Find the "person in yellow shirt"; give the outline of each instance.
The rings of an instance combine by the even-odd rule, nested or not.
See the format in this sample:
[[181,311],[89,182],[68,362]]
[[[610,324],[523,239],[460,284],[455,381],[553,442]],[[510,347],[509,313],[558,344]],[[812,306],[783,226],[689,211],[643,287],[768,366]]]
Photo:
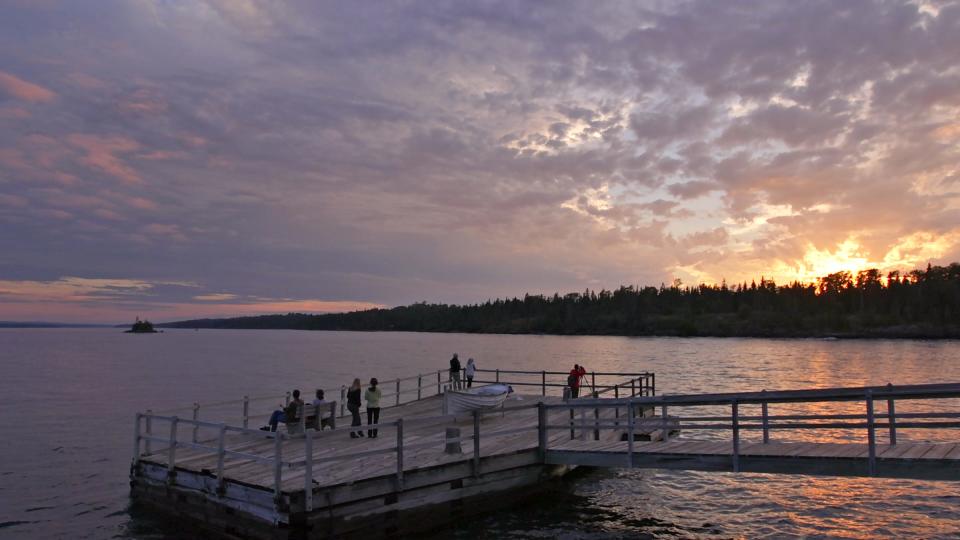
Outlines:
[[[377,387],[378,381],[376,378],[371,378],[369,387],[364,394],[366,403],[367,417],[368,425],[374,425],[379,422],[380,406],[380,400],[382,397],[382,393],[381,389]],[[378,429],[370,429],[368,432],[368,438],[376,438],[378,434]]]

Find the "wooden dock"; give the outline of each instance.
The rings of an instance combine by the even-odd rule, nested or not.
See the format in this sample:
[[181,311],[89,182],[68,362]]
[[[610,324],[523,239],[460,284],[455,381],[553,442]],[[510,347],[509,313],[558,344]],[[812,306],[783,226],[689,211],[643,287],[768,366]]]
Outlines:
[[[652,374],[595,374],[586,398],[567,400],[553,394],[564,387],[564,373],[498,371],[492,379],[541,392],[515,395],[500,409],[455,416],[441,414],[440,396],[426,390],[424,375],[395,381],[394,406],[382,410],[378,438],[350,438],[349,418],[337,419],[338,430],[296,434],[270,433],[250,428],[249,399],[242,400],[243,426],[200,420],[196,404],[189,420],[155,413],[138,413],[131,481],[134,500],[189,518],[212,533],[233,538],[312,538],[397,535],[461,518],[467,510],[481,511],[550,486],[550,481],[576,466],[657,468],[715,471],[874,476],[960,481],[960,436],[944,442],[897,441],[898,431],[941,433],[960,426],[960,384],[919,385],[656,397]],[[770,408],[829,403],[863,406],[859,413],[771,413]],[[818,440],[816,434],[833,430],[860,433],[861,441]],[[936,404],[933,410],[896,413],[895,402]],[[459,437],[448,437],[448,428],[459,429]],[[803,434],[803,441],[790,440],[790,434]],[[749,431],[757,435],[754,441],[741,435]],[[432,374],[425,379],[433,390]],[[460,452],[448,451],[459,443]]]

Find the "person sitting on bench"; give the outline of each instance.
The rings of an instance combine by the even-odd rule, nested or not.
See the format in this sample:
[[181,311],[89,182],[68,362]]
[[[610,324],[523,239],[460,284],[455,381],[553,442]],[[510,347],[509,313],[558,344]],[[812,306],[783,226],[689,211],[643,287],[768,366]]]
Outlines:
[[321,430],[326,426],[333,428],[333,426],[329,417],[324,416],[321,406],[330,404],[324,400],[324,391],[321,389],[316,389],[316,397],[311,404],[316,408],[316,417],[307,417],[307,424],[312,426],[314,429]]
[[273,432],[277,431],[277,427],[280,421],[289,424],[298,421],[297,412],[304,403],[300,398],[300,391],[296,388],[292,393],[293,399],[286,407],[274,411],[271,416],[268,422],[270,431]]

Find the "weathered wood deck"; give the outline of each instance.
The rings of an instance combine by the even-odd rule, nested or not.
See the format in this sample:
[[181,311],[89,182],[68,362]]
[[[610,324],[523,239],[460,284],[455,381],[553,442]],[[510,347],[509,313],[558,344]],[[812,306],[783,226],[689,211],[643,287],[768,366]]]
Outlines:
[[[350,438],[349,418],[339,417],[336,431],[277,434],[195,419],[187,420],[151,414],[137,414],[136,450],[131,479],[134,498],[189,517],[212,531],[234,537],[341,537],[377,525],[385,534],[457,517],[464,507],[479,509],[476,500],[503,502],[511,495],[540,487],[573,466],[628,467],[717,471],[890,477],[960,481],[960,437],[943,436],[960,427],[960,383],[655,397],[650,374],[594,391],[590,397],[565,401],[547,394],[546,372],[541,372],[540,396],[513,396],[502,409],[456,416],[442,415],[440,397],[423,397],[422,375],[417,377],[416,399],[402,404],[397,381],[396,406],[382,409],[377,438]],[[898,431],[937,433],[939,442],[898,440]],[[896,412],[896,401],[913,405],[935,404],[933,409]],[[816,434],[839,429],[848,442]],[[167,423],[169,437],[149,427],[151,423]],[[760,443],[740,435],[747,430],[763,436]],[[459,440],[461,452],[447,452],[447,444]],[[192,438],[184,439],[178,430],[192,425]],[[619,395],[622,390],[628,398],[599,399],[603,393]],[[447,428],[459,429],[459,439],[447,439]],[[828,407],[840,403],[847,409],[831,412]],[[786,406],[779,415],[769,413],[775,407]],[[786,440],[770,441],[771,431]],[[749,406],[761,414],[743,414]],[[863,442],[849,440],[860,432]],[[141,419],[147,424],[146,434],[141,432]],[[249,416],[244,400],[244,425]]]

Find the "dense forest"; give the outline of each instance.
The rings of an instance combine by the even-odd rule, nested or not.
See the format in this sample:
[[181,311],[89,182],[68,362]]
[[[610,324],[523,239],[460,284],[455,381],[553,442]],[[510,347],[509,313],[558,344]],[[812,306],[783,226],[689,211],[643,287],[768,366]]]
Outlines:
[[650,287],[622,286],[616,290],[584,291],[552,296],[534,295],[464,306],[421,303],[389,309],[377,309],[347,313],[315,315],[297,313],[223,319],[192,320],[160,325],[169,327],[200,328],[337,330],[618,335],[800,337],[808,336],[960,338],[960,262],[944,266],[933,266],[903,274],[893,271],[884,276],[876,268],[855,273],[839,272],[820,278],[815,284],[793,283],[783,286],[762,278],[759,282],[684,287],[678,279],[671,286]]

